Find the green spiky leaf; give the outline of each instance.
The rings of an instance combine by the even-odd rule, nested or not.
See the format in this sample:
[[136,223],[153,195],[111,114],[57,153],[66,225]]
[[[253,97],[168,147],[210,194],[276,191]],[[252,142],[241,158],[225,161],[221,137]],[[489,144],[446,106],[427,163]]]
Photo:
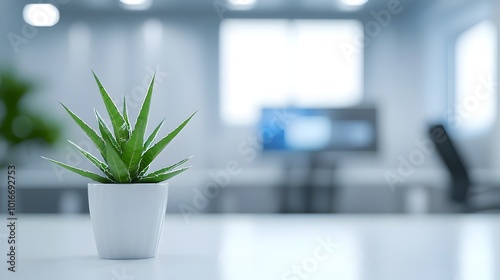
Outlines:
[[92,71],[94,77],[97,84],[103,100],[111,121],[115,136],[120,145],[125,142],[129,139],[130,135],[125,122],[124,117],[120,113],[116,105],[111,98],[107,92],[94,72]]
[[129,174],[129,172],[125,164],[120,157],[119,153],[111,142],[105,137],[106,145],[106,154],[107,158],[106,158],[108,165],[110,171],[113,176],[114,180],[119,183],[124,183],[131,182],[132,180]]
[[165,119],[160,122],[160,123],[154,130],[150,135],[146,141],[144,145],[143,150],[147,150],[151,145],[155,139],[164,122]]
[[97,110],[93,109],[96,116],[96,118],[98,122],[99,129],[103,138],[105,142],[108,141],[114,146],[117,151],[121,151],[121,147],[117,141],[113,136],[111,132],[106,124],[100,115]]
[[69,109],[64,105],[65,104],[60,103],[68,113],[71,117],[80,127],[88,137],[94,144],[98,149],[102,156],[104,157],[105,153],[105,145],[104,141],[93,129],[77,116]]
[[143,177],[154,177],[168,172],[180,166],[185,163],[192,158],[192,156],[187,158],[186,158],[172,165],[162,169],[156,171],[149,174]]
[[149,170],[149,166],[140,171],[140,173],[138,175],[139,178],[143,177],[147,172]]
[[109,178],[113,178],[113,176],[110,172],[107,165],[82,148],[80,146],[69,140],[67,141],[71,144],[78,150],[94,165],[105,174]]
[[186,167],[182,168],[165,173],[154,176],[147,176],[140,179],[139,180],[140,183],[158,183],[169,179],[189,169],[191,167]]
[[136,177],[139,173],[139,167],[143,153],[144,137],[147,126],[147,122],[148,120],[155,77],[155,74],[154,74],[151,81],[149,86],[148,91],[145,97],[136,121],[134,129],[130,138],[127,142],[124,143],[123,148],[122,158],[128,169],[132,177]]
[[143,170],[151,164],[152,162],[161,152],[178,134],[187,124],[197,112],[194,112],[174,130],[165,137],[159,141],[145,152],[142,157],[139,171]]
[[113,182],[110,179],[106,178],[94,173],[84,170],[74,167],[58,161],[48,158],[42,156],[42,158],[58,165],[68,170],[78,174],[85,177],[89,178],[97,182],[104,183],[109,183]]
[[123,117],[128,131],[128,135],[132,134],[131,133],[131,127],[128,115],[127,105],[126,101],[126,97],[124,95],[123,102]]

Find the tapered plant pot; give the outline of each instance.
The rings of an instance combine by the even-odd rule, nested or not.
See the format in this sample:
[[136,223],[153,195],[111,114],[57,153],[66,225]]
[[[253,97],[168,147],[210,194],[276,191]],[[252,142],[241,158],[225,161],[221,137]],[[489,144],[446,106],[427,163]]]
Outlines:
[[88,187],[88,192],[90,213],[96,245],[99,257],[105,259],[139,259],[156,257],[160,241],[162,227],[166,209],[168,196],[168,183],[148,184],[108,184],[90,183]]

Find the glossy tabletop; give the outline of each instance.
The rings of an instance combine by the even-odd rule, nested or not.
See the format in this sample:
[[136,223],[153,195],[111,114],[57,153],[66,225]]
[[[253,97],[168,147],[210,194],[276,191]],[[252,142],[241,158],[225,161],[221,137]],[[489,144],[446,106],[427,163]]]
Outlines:
[[157,258],[140,260],[102,260],[97,257],[90,220],[88,216],[27,215],[18,217],[16,232],[17,249],[16,256],[16,272],[7,271],[7,217],[1,219],[0,242],[1,254],[0,279],[88,279],[99,280],[181,279],[226,280],[255,279],[284,279],[295,280],[312,279],[375,280],[489,280],[500,279],[500,216],[490,215],[447,215],[441,216],[365,215],[205,215],[192,216],[187,222],[182,216],[167,215]]

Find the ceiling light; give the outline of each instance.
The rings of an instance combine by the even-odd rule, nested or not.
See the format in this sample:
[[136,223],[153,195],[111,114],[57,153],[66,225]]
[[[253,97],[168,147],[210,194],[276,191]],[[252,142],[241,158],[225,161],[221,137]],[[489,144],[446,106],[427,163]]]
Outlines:
[[150,0],[119,0],[124,6],[124,8],[132,10],[145,10],[151,7],[152,3],[152,1]]
[[119,1],[123,3],[123,4],[130,5],[141,5],[146,3],[148,1],[146,0],[121,0]]
[[349,6],[361,6],[367,3],[370,0],[341,0],[342,4]]
[[51,4],[27,4],[23,10],[23,17],[25,22],[33,26],[42,27],[49,27],[54,25],[58,23],[60,16],[59,10],[55,6]]
[[231,8],[236,9],[249,9],[254,7],[257,1],[258,0],[227,0]]

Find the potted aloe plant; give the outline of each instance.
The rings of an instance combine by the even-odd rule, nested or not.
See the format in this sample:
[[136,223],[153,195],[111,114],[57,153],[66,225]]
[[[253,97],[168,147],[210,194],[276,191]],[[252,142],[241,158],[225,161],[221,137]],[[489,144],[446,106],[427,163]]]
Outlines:
[[107,259],[135,259],[156,257],[160,239],[163,221],[167,203],[168,185],[165,181],[187,170],[191,166],[181,167],[191,158],[189,157],[169,166],[153,172],[148,172],[151,163],[160,153],[178,134],[192,118],[196,112],[183,121],[179,126],[159,141],[154,141],[162,125],[163,120],[146,139],[145,135],[153,90],[155,74],[151,81],[134,127],[129,122],[126,101],[124,97],[123,111],[119,110],[93,71],[98,87],[111,121],[113,134],[98,112],[94,109],[100,134],[99,134],[64,105],[60,103],[72,118],[96,146],[103,160],[99,159],[72,142],[68,141],[103,173],[101,175],[77,168],[49,158],[43,158],[71,171],[97,182],[88,184],[89,207],[97,249],[99,257]]

